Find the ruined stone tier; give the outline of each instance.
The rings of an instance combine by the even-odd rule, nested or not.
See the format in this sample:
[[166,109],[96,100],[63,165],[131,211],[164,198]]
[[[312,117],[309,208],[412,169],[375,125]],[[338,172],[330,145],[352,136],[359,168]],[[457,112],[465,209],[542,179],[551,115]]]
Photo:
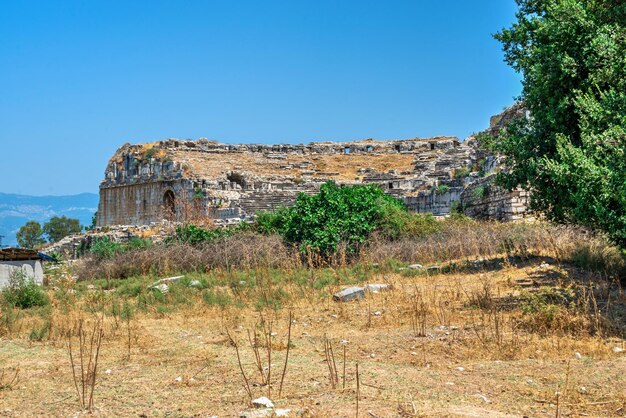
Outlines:
[[[476,153],[472,147],[462,144],[454,137],[437,137],[433,138],[387,141],[367,140],[352,142],[319,142],[303,145],[228,145],[202,139],[195,141],[167,140],[149,144],[123,145],[109,161],[100,190],[100,200],[97,225],[138,225],[157,222],[169,216],[178,220],[191,216],[208,216],[220,219],[234,219],[250,217],[260,210],[269,210],[292,204],[299,192],[316,193],[323,182],[330,180],[343,184],[378,183],[389,193],[401,198],[412,196],[410,207],[430,209],[434,212],[445,212],[445,202],[416,198],[420,193],[433,188],[442,182],[455,186],[453,177],[456,170],[473,164]],[[430,201],[438,208],[428,206]]]

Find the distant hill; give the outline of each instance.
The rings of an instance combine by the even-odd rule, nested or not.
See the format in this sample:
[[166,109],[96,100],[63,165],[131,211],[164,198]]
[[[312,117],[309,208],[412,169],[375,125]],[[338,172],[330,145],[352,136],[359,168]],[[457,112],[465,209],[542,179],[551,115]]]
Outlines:
[[17,244],[15,234],[22,225],[31,220],[38,221],[42,224],[54,216],[65,216],[79,219],[82,225],[90,225],[93,214],[96,212],[99,198],[97,194],[86,193],[64,196],[34,196],[0,193],[0,234],[5,236],[2,240],[2,244],[12,246]]

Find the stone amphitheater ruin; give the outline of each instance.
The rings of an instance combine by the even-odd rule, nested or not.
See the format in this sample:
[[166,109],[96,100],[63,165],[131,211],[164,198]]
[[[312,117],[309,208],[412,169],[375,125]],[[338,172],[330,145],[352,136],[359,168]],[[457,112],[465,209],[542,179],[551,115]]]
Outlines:
[[[473,136],[461,143],[455,136],[382,141],[370,139],[348,142],[314,142],[307,145],[232,145],[201,139],[195,141],[171,139],[147,144],[124,144],[109,161],[100,188],[100,199],[96,226],[129,225],[147,225],[167,219],[181,220],[190,214],[213,218],[219,223],[235,223],[252,217],[258,212],[292,204],[299,193],[316,193],[324,182],[331,181],[344,185],[365,184],[378,184],[388,193],[404,200],[410,211],[447,215],[455,205],[473,217],[508,220],[522,217],[526,211],[527,195],[522,191],[507,192],[493,185],[493,173],[500,164],[499,159],[483,151]],[[519,106],[514,106],[502,114],[492,118],[489,130],[497,130],[513,114],[521,112]]]

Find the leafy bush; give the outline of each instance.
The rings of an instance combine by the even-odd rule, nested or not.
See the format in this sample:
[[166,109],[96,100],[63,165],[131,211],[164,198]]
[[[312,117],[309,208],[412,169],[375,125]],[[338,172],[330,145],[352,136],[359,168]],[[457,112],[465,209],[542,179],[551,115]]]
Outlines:
[[477,186],[472,192],[471,196],[475,199],[481,199],[487,195],[487,190],[486,186]]
[[437,186],[436,192],[439,194],[443,194],[447,193],[450,189],[450,186],[445,184],[441,184]]
[[193,224],[189,224],[177,227],[175,235],[170,242],[174,241],[194,245],[210,242],[217,239],[229,237],[239,232],[249,229],[248,224],[242,223],[235,227],[221,228],[213,228],[207,229]]
[[149,247],[152,243],[151,241],[138,238],[132,238],[126,243],[113,242],[110,237],[101,237],[103,238],[96,239],[91,246],[90,251],[97,259],[111,259],[123,252],[142,249]]
[[327,256],[336,251],[340,243],[345,243],[348,253],[354,253],[359,245],[363,244],[374,230],[381,226],[386,214],[395,209],[407,211],[404,204],[398,199],[388,195],[377,185],[360,185],[349,187],[341,187],[332,182],[327,182],[321,186],[319,194],[313,195],[299,194],[295,204],[290,208],[280,212],[274,217],[265,216],[263,220],[265,227],[269,227],[281,233],[287,242],[297,243],[302,253],[311,250]]
[[255,228],[257,232],[265,234],[281,234],[284,232],[284,228],[288,221],[291,211],[285,207],[281,207],[273,211],[261,211],[256,214],[255,223]]
[[8,286],[2,291],[2,297],[7,304],[18,307],[23,309],[38,306],[43,306],[48,305],[50,301],[47,295],[39,285],[35,283],[34,279],[19,269],[10,275]]
[[116,255],[123,251],[123,245],[120,243],[114,242],[108,237],[104,237],[95,240],[90,249],[90,251],[96,258],[103,259],[108,259],[112,258]]
[[412,213],[403,208],[395,206],[390,206],[385,209],[384,214],[379,222],[378,230],[383,237],[393,240],[401,238],[412,237],[420,237],[435,233],[440,230],[441,225],[431,213]]

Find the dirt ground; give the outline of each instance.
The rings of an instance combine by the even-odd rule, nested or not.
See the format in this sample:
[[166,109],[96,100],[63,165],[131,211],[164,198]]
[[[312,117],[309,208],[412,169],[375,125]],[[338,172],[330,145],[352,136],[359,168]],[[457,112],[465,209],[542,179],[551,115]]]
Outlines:
[[[517,299],[528,291],[537,291],[542,285],[564,286],[563,271],[567,271],[538,260],[491,270],[415,276],[404,271],[381,274],[367,279],[372,282],[393,284],[392,290],[368,294],[364,299],[343,303],[333,301],[329,294],[341,286],[312,291],[276,310],[231,306],[221,307],[198,302],[167,312],[149,309],[124,322],[105,319],[104,336],[98,366],[92,415],[98,416],[182,417],[235,416],[251,408],[242,368],[253,398],[268,396],[278,408],[290,409],[289,416],[337,417],[583,417],[626,416],[626,355],[624,341],[608,333],[598,335],[565,332],[565,326],[548,333],[519,326],[524,313]],[[0,367],[4,372],[0,401],[0,416],[77,416],[90,414],[80,407],[73,378],[66,338],[59,336],[38,342],[28,338],[29,318],[20,329],[0,339]],[[257,343],[263,376],[257,367],[256,355],[247,335],[256,331],[260,341],[271,333],[271,358],[268,362],[267,344]],[[62,328],[81,314],[55,306],[54,327]],[[289,311],[292,316],[289,356],[281,395],[279,391],[286,355]],[[17,380],[8,384],[9,376],[18,369]],[[235,347],[228,335],[238,344],[240,368]],[[578,273],[569,269],[568,280]],[[269,372],[271,385],[263,384]]]

